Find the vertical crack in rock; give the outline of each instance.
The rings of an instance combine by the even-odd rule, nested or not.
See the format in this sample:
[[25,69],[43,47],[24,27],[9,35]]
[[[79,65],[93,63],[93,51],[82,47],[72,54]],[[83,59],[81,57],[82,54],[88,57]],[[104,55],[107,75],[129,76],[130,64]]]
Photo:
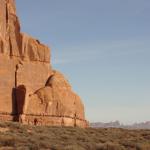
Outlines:
[[19,67],[17,63],[15,73],[15,88],[17,88],[17,74]]
[[8,21],[8,5],[4,6],[6,7],[6,27],[7,29]]

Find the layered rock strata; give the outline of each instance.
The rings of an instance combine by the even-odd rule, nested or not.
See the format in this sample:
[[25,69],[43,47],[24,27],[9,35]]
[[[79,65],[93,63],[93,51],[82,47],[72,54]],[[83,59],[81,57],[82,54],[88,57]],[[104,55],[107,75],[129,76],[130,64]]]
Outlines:
[[70,85],[63,75],[57,71],[53,70],[50,63],[50,49],[46,46],[42,44],[37,40],[33,38],[26,34],[20,32],[20,25],[19,20],[16,14],[15,1],[13,0],[0,0],[0,121],[17,121],[21,122],[25,124],[44,125],[72,126],[87,127],[87,122],[84,115],[84,107],[79,97],[72,90]]

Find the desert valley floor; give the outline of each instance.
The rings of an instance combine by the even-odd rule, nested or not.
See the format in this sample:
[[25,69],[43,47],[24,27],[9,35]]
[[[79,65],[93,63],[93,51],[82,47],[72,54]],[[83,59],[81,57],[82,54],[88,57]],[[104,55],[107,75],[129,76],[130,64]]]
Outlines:
[[17,123],[8,122],[2,123],[0,123],[0,150],[150,150],[150,130],[134,130],[118,129],[112,128],[100,129],[88,128],[84,129],[80,128],[64,127],[54,127],[34,126],[24,125]]

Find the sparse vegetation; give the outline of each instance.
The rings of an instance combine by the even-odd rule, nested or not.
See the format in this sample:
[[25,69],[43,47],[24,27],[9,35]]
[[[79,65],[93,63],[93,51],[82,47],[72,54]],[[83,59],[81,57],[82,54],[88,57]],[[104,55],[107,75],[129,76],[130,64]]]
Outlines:
[[3,123],[1,121],[0,126],[0,150],[150,150],[150,130],[135,130],[115,129],[111,128],[105,129],[97,129],[89,128],[85,129],[68,127],[54,127],[32,126],[22,125],[18,123],[13,123],[9,122]]

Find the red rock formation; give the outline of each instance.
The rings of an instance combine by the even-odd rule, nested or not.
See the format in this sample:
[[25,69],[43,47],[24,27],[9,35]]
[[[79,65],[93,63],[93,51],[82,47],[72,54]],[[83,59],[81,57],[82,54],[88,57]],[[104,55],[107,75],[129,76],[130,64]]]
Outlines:
[[21,122],[25,124],[46,125],[53,125],[74,126],[87,127],[87,122],[84,116],[84,107],[79,97],[72,91],[71,87],[68,82],[61,73],[53,70],[50,64],[50,51],[48,47],[40,43],[38,40],[34,39],[28,35],[20,33],[20,26],[18,18],[16,15],[15,0],[0,0],[0,66],[0,120],[8,121],[9,120],[16,120]]

